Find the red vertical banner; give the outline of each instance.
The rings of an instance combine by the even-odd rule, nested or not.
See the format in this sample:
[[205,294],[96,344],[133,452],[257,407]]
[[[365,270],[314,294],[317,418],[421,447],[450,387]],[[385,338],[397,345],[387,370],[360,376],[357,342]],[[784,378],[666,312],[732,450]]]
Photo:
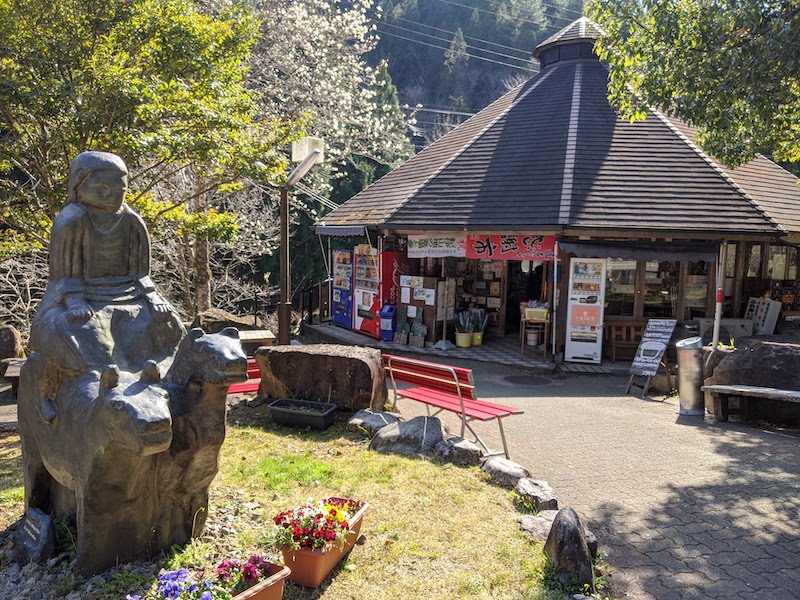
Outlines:
[[472,259],[495,260],[514,260],[555,261],[555,237],[529,234],[507,234],[479,235],[469,234],[466,240],[466,257]]

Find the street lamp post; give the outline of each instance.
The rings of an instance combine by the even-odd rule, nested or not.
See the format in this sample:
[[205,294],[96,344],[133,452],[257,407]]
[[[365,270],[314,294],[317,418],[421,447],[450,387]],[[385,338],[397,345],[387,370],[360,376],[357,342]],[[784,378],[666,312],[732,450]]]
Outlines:
[[[291,281],[289,251],[289,218],[288,195],[289,189],[295,185],[309,172],[313,165],[323,161],[322,140],[318,138],[304,138],[299,147],[306,150],[305,156],[290,174],[284,182],[279,184],[280,196],[279,218],[280,222],[280,303],[278,309],[279,334],[278,341],[280,345],[288,345],[290,341],[291,313]],[[293,145],[293,158],[298,147]]]

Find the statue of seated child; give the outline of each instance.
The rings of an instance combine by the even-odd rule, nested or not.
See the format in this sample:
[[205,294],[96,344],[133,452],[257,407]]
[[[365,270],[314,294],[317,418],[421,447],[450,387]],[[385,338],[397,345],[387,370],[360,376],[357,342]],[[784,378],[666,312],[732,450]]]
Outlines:
[[156,290],[150,276],[150,246],[148,233],[142,219],[124,203],[127,186],[127,169],[121,158],[109,153],[92,151],[82,153],[72,160],[69,167],[67,204],[54,220],[51,237],[49,281],[42,303],[32,323],[31,346],[45,356],[48,362],[70,372],[101,371],[111,363],[128,372],[140,372],[146,361],[169,362],[184,333],[184,329],[175,310]]

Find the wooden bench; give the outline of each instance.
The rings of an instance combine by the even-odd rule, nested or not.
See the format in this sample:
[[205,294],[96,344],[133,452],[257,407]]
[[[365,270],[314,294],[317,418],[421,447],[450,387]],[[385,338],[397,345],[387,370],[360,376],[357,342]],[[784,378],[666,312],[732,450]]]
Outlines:
[[0,374],[4,379],[4,380],[11,385],[12,398],[17,398],[21,369],[26,362],[26,358],[8,358],[0,361]]
[[617,350],[625,348],[632,348],[635,352],[642,338],[643,333],[647,325],[647,321],[612,321],[605,322],[604,331],[605,347],[611,351],[612,364],[616,362]]
[[234,384],[229,387],[228,394],[256,392],[259,390],[261,380],[260,371],[253,357],[248,357],[248,380],[242,383]]
[[[396,408],[397,398],[402,397],[424,403],[430,417],[444,410],[458,414],[461,420],[461,437],[467,428],[475,436],[476,442],[482,446],[486,456],[504,455],[509,459],[509,454],[503,427],[502,419],[510,415],[523,414],[523,410],[479,400],[476,395],[472,371],[468,369],[419,360],[384,354],[383,359],[385,372],[390,381],[395,396],[393,408]],[[497,421],[503,446],[503,451],[492,451],[469,423],[476,421]],[[397,383],[409,384],[414,387],[399,389]],[[432,415],[430,411],[431,406],[437,409]]]
[[[773,388],[743,385],[710,385],[701,387],[702,391],[711,393],[713,401],[713,412],[717,421],[727,421],[731,412],[743,415],[747,413],[748,398],[761,398],[796,403],[800,403],[800,390],[785,390]],[[730,398],[739,398],[739,409],[734,411],[730,408],[729,403]]]

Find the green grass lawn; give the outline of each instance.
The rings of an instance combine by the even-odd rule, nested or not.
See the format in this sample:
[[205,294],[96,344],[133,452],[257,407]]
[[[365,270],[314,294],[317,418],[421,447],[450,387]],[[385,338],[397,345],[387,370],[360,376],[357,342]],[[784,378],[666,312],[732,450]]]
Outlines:
[[[345,430],[346,414],[337,415],[337,423],[325,433],[273,426],[264,408],[239,408],[230,412],[227,439],[222,449],[219,473],[213,483],[206,534],[171,558],[166,565],[211,568],[226,557],[261,553],[275,560],[280,556],[267,546],[273,517],[282,510],[316,499],[337,495],[361,499],[371,504],[362,524],[362,541],[318,591],[287,584],[284,599],[324,599],[500,599],[561,598],[560,593],[543,591],[541,585],[545,563],[541,546],[519,531],[511,492],[489,484],[477,467],[462,468],[429,460],[368,452],[366,437]],[[0,528],[4,529],[21,516],[23,509],[20,444],[17,434],[2,434],[0,441]],[[126,586],[135,585],[119,576],[103,598],[123,598]]]

